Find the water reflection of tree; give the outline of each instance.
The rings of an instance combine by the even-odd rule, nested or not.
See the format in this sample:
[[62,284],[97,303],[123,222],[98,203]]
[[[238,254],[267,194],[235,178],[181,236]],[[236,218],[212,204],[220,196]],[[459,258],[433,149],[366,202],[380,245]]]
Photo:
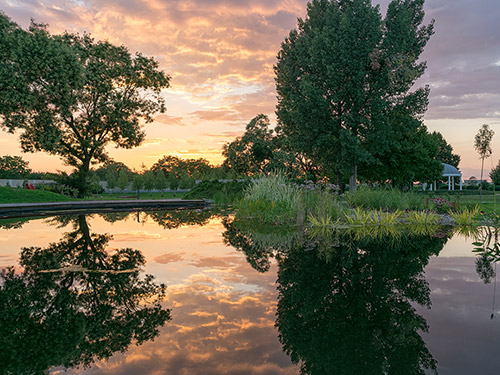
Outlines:
[[24,270],[19,274],[12,268],[3,270],[0,275],[0,374],[42,374],[54,366],[89,366],[94,360],[107,358],[117,351],[125,351],[132,342],[139,344],[155,337],[158,333],[158,328],[170,319],[170,310],[162,308],[160,303],[165,291],[165,286],[156,284],[150,274],[140,278],[140,268],[146,262],[141,252],[130,248],[117,250],[110,254],[105,248],[111,236],[100,234],[92,234],[84,216],[80,216],[72,220],[74,228],[57,243],[50,244],[47,248],[29,247],[22,249],[20,264]]
[[[351,233],[337,233],[312,239],[307,236],[285,252],[278,250],[278,285],[279,295],[276,324],[279,331],[279,337],[285,351],[295,363],[301,363],[303,374],[424,374],[426,369],[436,371],[436,363],[418,332],[428,330],[426,320],[417,313],[412,303],[430,307],[430,291],[423,272],[430,255],[439,253],[447,238],[401,234],[396,239],[392,236],[358,237]],[[228,242],[236,244],[235,238],[244,238],[244,246],[239,247],[252,259],[258,259],[257,266],[270,256],[272,249],[253,247],[255,232],[239,232],[230,225],[225,235],[231,238]]]
[[185,209],[187,210],[163,211],[151,211],[146,213],[146,218],[149,218],[165,229],[173,229],[185,225],[206,225],[210,219],[216,215],[216,212],[212,210],[199,210]]

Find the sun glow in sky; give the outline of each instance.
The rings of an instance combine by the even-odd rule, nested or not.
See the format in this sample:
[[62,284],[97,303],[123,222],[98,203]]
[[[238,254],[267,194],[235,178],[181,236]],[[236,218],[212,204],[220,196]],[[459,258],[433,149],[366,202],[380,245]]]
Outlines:
[[[280,44],[296,24],[297,18],[305,16],[307,0],[105,0],[0,0],[0,10],[21,26],[27,27],[31,18],[38,22],[48,23],[50,32],[56,34],[64,32],[89,32],[95,38],[127,46],[131,52],[138,51],[156,58],[164,71],[172,76],[171,87],[164,92],[167,102],[167,112],[157,116],[154,123],[146,125],[147,140],[139,147],[129,150],[109,148],[111,157],[137,169],[143,164],[148,167],[164,155],[173,154],[183,158],[205,158],[215,164],[222,163],[221,146],[243,133],[246,124],[259,113],[268,114],[274,122],[276,100],[273,67]],[[418,87],[427,84],[431,87],[429,108],[423,120],[431,131],[439,130],[462,158],[460,166],[465,178],[479,174],[480,162],[473,146],[474,135],[484,122],[497,132],[492,145],[494,153],[484,166],[488,170],[496,165],[500,156],[500,31],[500,6],[497,0],[427,0],[425,6],[427,22],[435,18],[435,32],[422,56],[428,67],[424,76],[417,83]],[[0,154],[22,155],[34,170],[51,171],[65,168],[58,158],[41,153],[21,154],[16,136],[0,132]],[[375,0],[384,12],[389,0]]]

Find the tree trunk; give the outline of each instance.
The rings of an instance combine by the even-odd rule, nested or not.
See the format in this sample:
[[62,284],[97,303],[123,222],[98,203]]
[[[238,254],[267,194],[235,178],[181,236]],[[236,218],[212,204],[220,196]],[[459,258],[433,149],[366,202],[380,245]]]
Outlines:
[[356,191],[357,184],[356,186],[357,180],[357,164],[354,164],[351,175],[350,174],[349,185],[349,190],[352,194],[353,193]]
[[482,159],[481,173],[480,178],[480,184],[479,188],[480,192],[480,204],[482,200],[482,179],[483,175],[484,161],[484,156]]
[[88,193],[89,192],[88,179],[90,168],[90,160],[84,160],[81,166],[77,172],[77,181],[78,197],[81,198],[85,197]]
[[337,185],[338,185],[340,189],[340,193],[344,193],[345,189],[342,179],[342,174],[340,170],[338,170],[337,173]]

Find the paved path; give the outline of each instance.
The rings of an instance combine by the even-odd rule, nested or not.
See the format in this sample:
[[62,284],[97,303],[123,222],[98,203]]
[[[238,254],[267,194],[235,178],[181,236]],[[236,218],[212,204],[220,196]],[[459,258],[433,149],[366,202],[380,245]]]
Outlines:
[[205,200],[160,199],[158,200],[119,200],[97,201],[75,201],[57,202],[35,203],[16,203],[0,204],[0,217],[11,217],[26,216],[34,213],[39,214],[45,214],[54,212],[61,213],[89,210],[93,210],[128,209],[165,209],[204,208],[208,206],[209,202]]

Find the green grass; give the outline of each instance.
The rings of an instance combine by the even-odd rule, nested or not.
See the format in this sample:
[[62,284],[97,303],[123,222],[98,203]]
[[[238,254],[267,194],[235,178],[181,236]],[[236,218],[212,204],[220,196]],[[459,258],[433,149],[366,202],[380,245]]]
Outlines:
[[[45,203],[67,201],[74,201],[79,199],[73,198],[60,194],[44,190],[31,190],[18,188],[0,187],[0,203]],[[104,193],[86,197],[84,200],[115,200],[136,199],[136,194],[112,193]],[[183,198],[187,194],[183,192],[171,193],[159,193],[155,192],[151,193],[140,193],[140,200],[159,199]]]
[[253,180],[250,185],[246,188],[243,199],[237,202],[237,206],[238,210],[237,215],[241,218],[250,218],[260,220],[265,223],[278,224],[288,223],[297,220],[298,207],[301,194],[299,187],[291,183],[285,178],[279,175],[262,176],[257,180]]
[[63,195],[59,194],[42,190],[32,190],[17,188],[4,187],[0,187],[0,203],[34,203],[51,202],[72,201],[76,200]]

